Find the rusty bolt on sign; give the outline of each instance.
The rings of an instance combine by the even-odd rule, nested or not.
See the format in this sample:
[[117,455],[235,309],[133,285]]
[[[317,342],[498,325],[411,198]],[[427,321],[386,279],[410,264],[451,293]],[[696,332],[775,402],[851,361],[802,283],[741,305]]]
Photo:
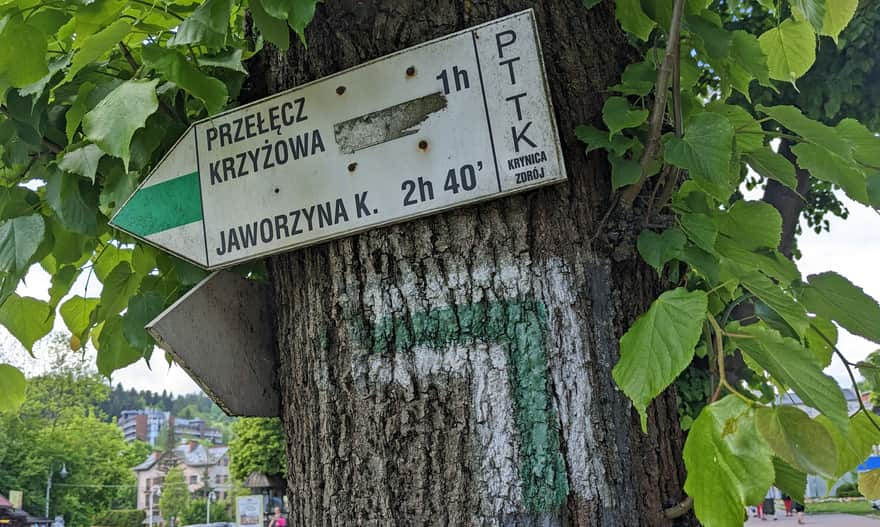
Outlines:
[[406,75],[407,77],[411,77],[415,76],[416,71],[414,66],[411,66],[406,69]]
[[428,142],[425,140],[421,140],[418,144],[418,148],[422,150],[426,150],[428,147]]
[[341,95],[345,93],[346,89],[346,87],[344,86],[340,86],[336,88],[336,91],[337,95]]
[[357,167],[357,163],[355,162],[353,162],[348,165],[348,170],[349,172],[353,172],[355,171]]

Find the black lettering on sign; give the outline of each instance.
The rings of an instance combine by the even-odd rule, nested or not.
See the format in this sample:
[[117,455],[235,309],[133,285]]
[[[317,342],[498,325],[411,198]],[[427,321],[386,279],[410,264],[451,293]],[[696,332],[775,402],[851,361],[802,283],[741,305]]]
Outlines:
[[522,121],[522,111],[519,99],[527,95],[524,91],[523,93],[508,97],[504,100],[509,101],[513,101],[515,105],[517,114],[517,120]]
[[357,218],[365,217],[371,215],[370,209],[366,204],[366,199],[368,191],[364,191],[354,196],[357,214]]
[[519,153],[520,149],[519,142],[523,141],[528,144],[533,148],[535,148],[538,146],[525,135],[532,123],[531,121],[524,126],[522,130],[518,133],[515,125],[511,127],[511,131],[515,149],[515,152]]
[[504,48],[509,46],[513,44],[516,40],[517,36],[515,31],[511,30],[507,30],[499,32],[495,35],[496,39],[496,44],[498,53],[500,58],[504,58]]
[[500,61],[498,65],[504,66],[504,65],[508,66],[508,69],[510,77],[510,81],[512,85],[516,85],[516,80],[515,71],[513,66],[514,62],[519,61],[521,57],[517,56],[512,58]]
[[217,129],[213,127],[206,129],[206,135],[208,152],[212,150],[212,145],[213,141],[217,139],[218,135]]

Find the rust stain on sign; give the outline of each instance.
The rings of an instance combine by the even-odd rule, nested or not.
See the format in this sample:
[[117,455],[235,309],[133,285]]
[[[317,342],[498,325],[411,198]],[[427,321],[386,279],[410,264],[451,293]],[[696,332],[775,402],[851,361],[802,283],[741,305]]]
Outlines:
[[447,99],[442,93],[438,92],[357,117],[334,125],[335,139],[342,153],[351,154],[363,149],[417,133],[419,129],[417,126],[427,119],[433,113],[443,110],[447,107]]

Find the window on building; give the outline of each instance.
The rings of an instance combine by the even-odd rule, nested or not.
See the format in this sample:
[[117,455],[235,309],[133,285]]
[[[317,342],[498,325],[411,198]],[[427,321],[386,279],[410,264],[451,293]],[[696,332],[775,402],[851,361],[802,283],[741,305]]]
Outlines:
[[222,483],[222,476],[218,474],[218,475],[215,476],[215,483],[219,484]]
[[197,484],[198,482],[198,476],[196,475],[192,475],[191,477],[190,475],[189,482],[191,484]]

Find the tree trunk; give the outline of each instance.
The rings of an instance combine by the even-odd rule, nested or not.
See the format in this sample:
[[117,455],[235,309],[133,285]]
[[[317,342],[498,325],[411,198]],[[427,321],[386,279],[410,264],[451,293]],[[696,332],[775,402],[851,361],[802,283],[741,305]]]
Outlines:
[[307,33],[308,50],[297,44],[288,53],[265,52],[256,68],[266,70],[250,87],[249,98],[277,92],[412,45],[534,6],[569,178],[562,184],[382,229],[271,258],[268,264],[276,301],[283,418],[288,444],[288,481],[293,525],[587,525],[606,526],[671,525],[661,511],[683,499],[684,474],[675,395],[667,392],[652,406],[648,435],[642,433],[629,403],[610,378],[621,334],[660,291],[655,274],[640,262],[634,247],[642,217],[627,221],[615,217],[602,229],[599,224],[612,199],[607,163],[597,155],[587,158],[573,131],[577,124],[599,122],[603,97],[632,56],[607,1],[588,12],[579,0],[453,2],[404,0],[368,2],[336,0],[320,5]]

